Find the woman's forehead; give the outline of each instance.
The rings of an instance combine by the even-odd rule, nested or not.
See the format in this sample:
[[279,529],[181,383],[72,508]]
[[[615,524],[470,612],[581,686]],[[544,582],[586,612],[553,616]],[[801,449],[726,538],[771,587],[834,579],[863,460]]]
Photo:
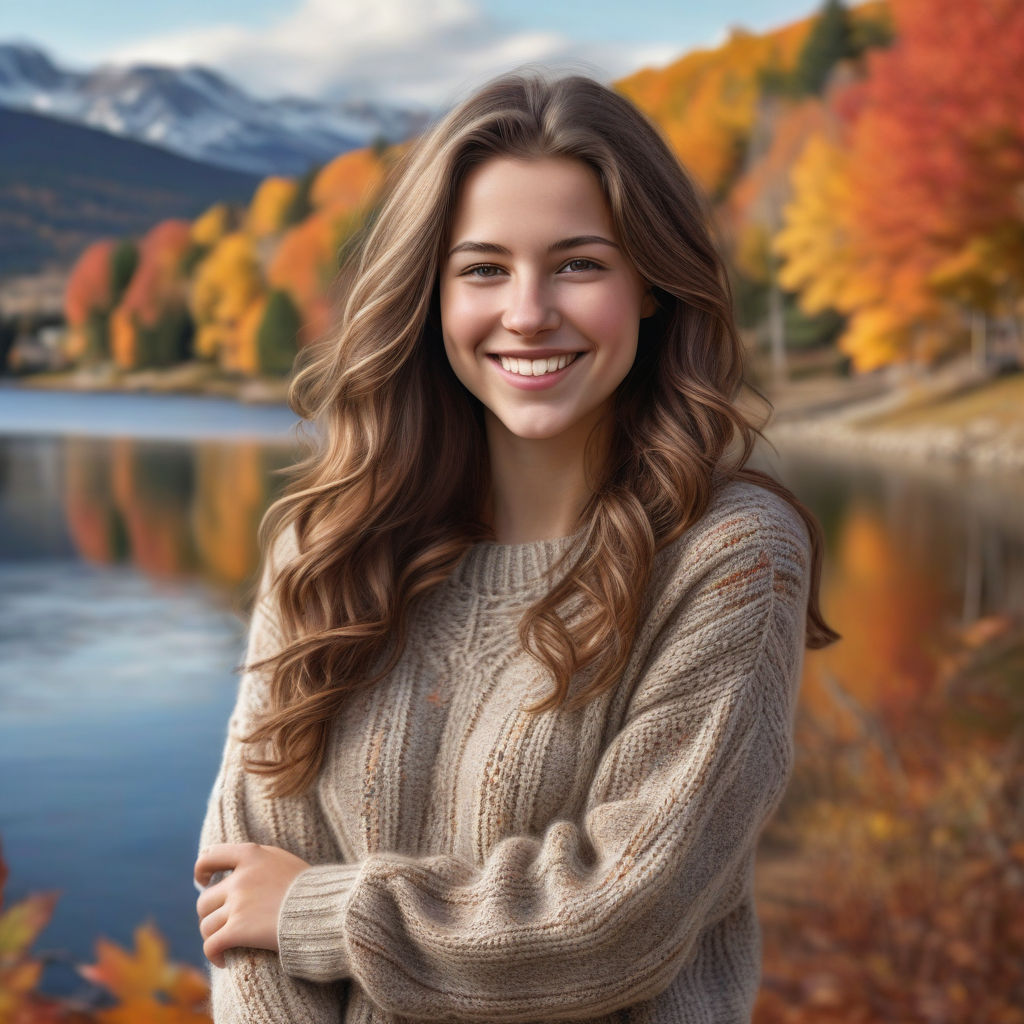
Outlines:
[[507,157],[494,157],[474,168],[467,176],[458,193],[449,234],[449,245],[454,246],[466,241],[492,242],[501,240],[494,236],[534,239],[549,234],[561,237],[599,235],[615,240],[616,231],[610,209],[596,173],[582,161],[564,157],[526,159]]

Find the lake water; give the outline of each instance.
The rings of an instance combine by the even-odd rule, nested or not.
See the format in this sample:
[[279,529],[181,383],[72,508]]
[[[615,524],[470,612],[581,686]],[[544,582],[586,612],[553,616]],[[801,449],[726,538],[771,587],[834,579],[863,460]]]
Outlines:
[[[190,876],[200,825],[238,683],[232,669],[242,655],[244,597],[256,563],[255,528],[278,483],[274,471],[287,463],[292,416],[284,409],[199,399],[55,394],[0,390],[0,839],[9,869],[7,903],[33,891],[59,890],[61,899],[36,949],[52,953],[42,988],[61,995],[84,988],[70,964],[92,961],[96,937],[131,947],[135,928],[151,919],[166,937],[173,959],[203,965]],[[827,536],[823,608],[846,639],[827,651],[808,654],[808,671],[832,673],[851,694],[883,712],[894,729],[911,718],[920,687],[947,631],[1000,611],[1024,612],[1024,488],[1019,481],[981,481],[947,473],[925,474],[792,453],[770,464],[822,520]]]

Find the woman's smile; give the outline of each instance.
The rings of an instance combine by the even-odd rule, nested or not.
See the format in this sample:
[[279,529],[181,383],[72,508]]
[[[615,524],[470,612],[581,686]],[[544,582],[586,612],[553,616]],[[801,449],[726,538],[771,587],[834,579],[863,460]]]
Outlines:
[[564,378],[566,371],[582,357],[585,353],[567,353],[548,356],[508,356],[501,354],[490,356],[500,371],[511,378],[510,384],[532,390],[551,386]]

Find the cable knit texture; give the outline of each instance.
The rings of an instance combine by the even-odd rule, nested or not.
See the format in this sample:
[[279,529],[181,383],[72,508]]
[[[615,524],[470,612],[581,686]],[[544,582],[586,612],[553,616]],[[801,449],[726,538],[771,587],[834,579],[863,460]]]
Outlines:
[[[787,503],[754,484],[733,482],[720,489],[703,519],[658,555],[645,599],[646,614],[625,672],[615,688],[578,710],[528,714],[522,709],[547,690],[543,668],[520,648],[516,627],[524,608],[550,585],[545,573],[573,539],[472,546],[451,576],[416,607],[403,659],[383,682],[350,698],[334,727],[318,782],[302,797],[271,799],[259,777],[243,772],[239,736],[266,699],[263,676],[244,675],[199,843],[250,842],[285,847],[310,863],[286,893],[278,921],[279,952],[229,949],[225,969],[210,969],[215,1024],[380,1024],[410,1021],[543,1022],[569,1020],[642,1024],[748,1024],[760,976],[760,936],[752,895],[754,853],[759,832],[781,797],[791,768],[794,709],[804,644],[811,549],[803,523]],[[249,659],[261,658],[281,643],[266,583],[251,623]]]

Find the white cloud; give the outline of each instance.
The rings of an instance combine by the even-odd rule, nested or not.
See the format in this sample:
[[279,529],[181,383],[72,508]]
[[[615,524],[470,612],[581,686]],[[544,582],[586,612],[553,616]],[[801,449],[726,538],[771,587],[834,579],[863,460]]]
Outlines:
[[608,81],[645,65],[663,63],[675,56],[675,47],[578,43],[554,33],[535,31],[508,32],[484,14],[473,0],[303,0],[299,6],[264,29],[225,25],[139,40],[97,55],[114,63],[141,61],[177,65],[196,62],[221,71],[258,95],[294,94],[322,98],[359,98],[389,100],[439,107],[493,75],[527,63],[582,71]]

